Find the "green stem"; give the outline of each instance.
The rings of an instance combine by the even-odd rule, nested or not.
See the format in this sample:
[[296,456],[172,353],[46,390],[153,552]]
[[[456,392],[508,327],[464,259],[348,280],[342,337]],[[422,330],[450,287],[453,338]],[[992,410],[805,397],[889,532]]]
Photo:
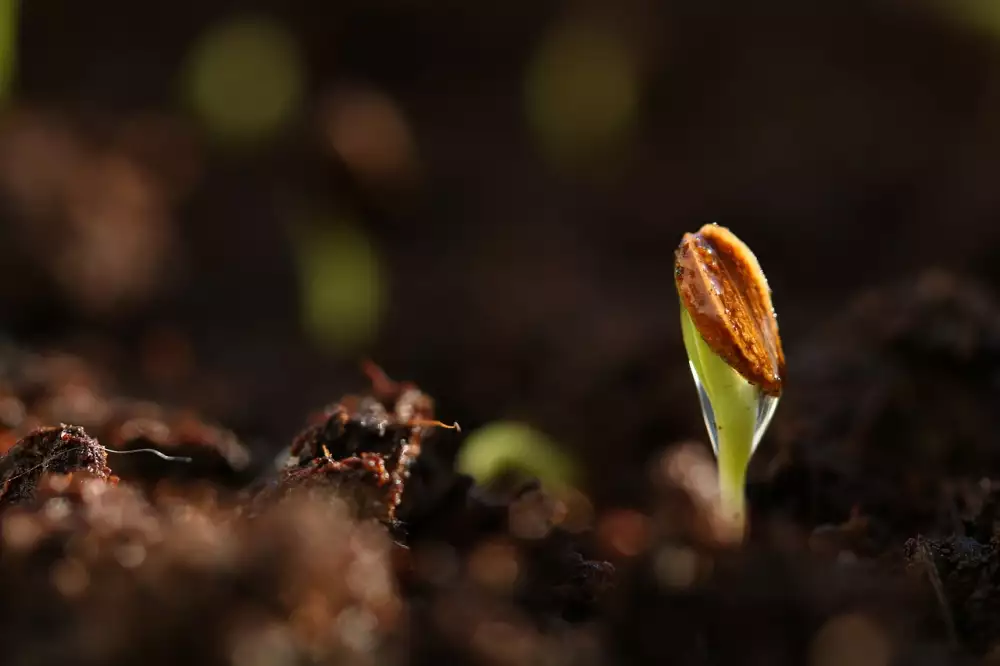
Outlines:
[[728,518],[734,518],[741,532],[745,527],[745,476],[753,449],[759,394],[759,389],[748,382],[709,348],[695,327],[688,312],[682,307],[682,330],[685,344],[692,367],[707,395],[714,418],[721,509]]
[[718,473],[721,511],[739,526],[741,531],[745,528],[746,518],[745,483],[747,468],[750,460],[752,433],[747,437],[745,433],[731,430],[720,425],[719,440]]

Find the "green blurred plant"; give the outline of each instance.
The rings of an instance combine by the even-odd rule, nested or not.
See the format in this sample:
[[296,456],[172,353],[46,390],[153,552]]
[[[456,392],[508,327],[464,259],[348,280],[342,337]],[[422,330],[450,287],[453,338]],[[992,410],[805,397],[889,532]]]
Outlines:
[[18,32],[20,20],[20,0],[0,0],[0,101],[6,102],[11,97],[17,62]]
[[238,16],[211,28],[196,44],[189,56],[184,81],[184,93],[190,105],[212,135],[227,142],[244,143],[268,137],[286,123],[299,107],[304,89],[304,67],[295,38],[278,22],[262,16]]
[[321,216],[315,220],[292,225],[292,244],[300,282],[301,303],[304,328],[317,344],[337,353],[352,353],[371,342],[377,332],[382,310],[383,295],[382,272],[379,259],[370,241],[358,226],[347,220],[335,217],[327,218]]
[[605,25],[597,22],[572,21],[558,26],[543,42],[531,62],[526,81],[526,109],[528,121],[545,156],[558,167],[573,169],[607,164],[609,159],[614,160],[629,142],[638,114],[639,85],[636,59],[624,37]]
[[461,472],[471,476],[481,483],[487,483],[509,472],[519,472],[537,478],[553,489],[568,486],[574,481],[576,474],[574,461],[548,436],[527,424],[516,421],[498,421],[488,424],[469,434],[459,452],[455,467]]

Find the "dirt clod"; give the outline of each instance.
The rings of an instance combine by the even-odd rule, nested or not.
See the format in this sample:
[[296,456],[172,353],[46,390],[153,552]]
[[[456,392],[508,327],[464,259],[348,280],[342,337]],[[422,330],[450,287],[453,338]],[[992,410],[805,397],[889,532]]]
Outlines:
[[63,425],[58,427],[50,427],[39,429],[17,442],[0,460],[0,507],[19,504],[32,500],[40,479],[47,474],[69,474],[79,471],[87,472],[103,479],[108,479],[112,473],[107,464],[107,455],[103,447],[80,427]]

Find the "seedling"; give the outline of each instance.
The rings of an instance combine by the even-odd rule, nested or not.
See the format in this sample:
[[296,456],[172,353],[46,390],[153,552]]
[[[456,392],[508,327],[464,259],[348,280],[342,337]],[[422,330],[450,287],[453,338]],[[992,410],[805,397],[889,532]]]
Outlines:
[[685,234],[676,252],[675,263],[675,280],[681,304],[681,321],[684,342],[711,443],[717,458],[721,510],[742,531],[745,525],[745,476],[750,459],[772,418],[782,391],[785,372],[785,362],[768,284],[755,256],[748,247],[726,228],[710,223],[694,234]]

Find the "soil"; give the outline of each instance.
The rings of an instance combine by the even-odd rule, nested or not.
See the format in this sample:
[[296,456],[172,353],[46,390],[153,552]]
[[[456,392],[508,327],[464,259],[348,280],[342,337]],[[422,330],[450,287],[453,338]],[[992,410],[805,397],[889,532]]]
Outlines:
[[645,502],[636,508],[603,507],[514,474],[481,486],[455,470],[444,443],[463,438],[418,385],[391,380],[372,363],[364,366],[369,386],[314,413],[277,459],[261,460],[232,433],[198,415],[112,396],[84,360],[3,350],[4,457],[0,458],[0,639],[4,664],[530,664],[988,664],[1000,646],[1000,486],[1000,457],[992,443],[1000,415],[1000,309],[979,286],[939,272],[920,279],[868,292],[791,357],[794,380],[767,448],[755,461],[750,489],[751,531],[745,543],[735,546],[716,510],[711,453],[698,443],[668,445],[639,482]]

